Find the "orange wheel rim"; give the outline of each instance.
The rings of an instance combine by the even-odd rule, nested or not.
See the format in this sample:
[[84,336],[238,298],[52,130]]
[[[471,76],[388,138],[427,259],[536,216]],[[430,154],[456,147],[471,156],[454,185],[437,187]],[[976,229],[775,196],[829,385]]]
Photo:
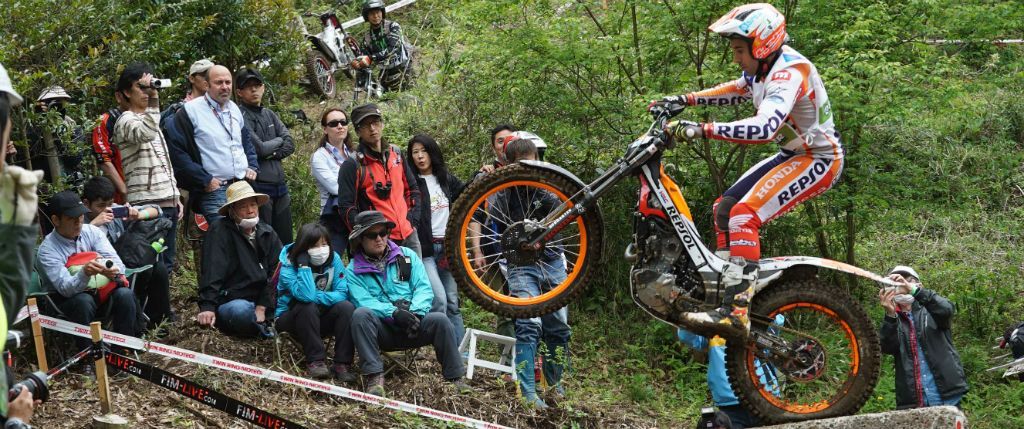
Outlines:
[[849,390],[851,381],[858,373],[860,364],[859,343],[848,323],[837,315],[833,310],[816,303],[798,302],[786,305],[770,314],[768,318],[773,318],[778,314],[794,309],[801,308],[810,309],[821,313],[829,317],[839,325],[850,345],[850,366],[847,379],[843,386],[829,399],[810,403],[800,403],[783,399],[775,395],[762,384],[757,374],[757,369],[754,364],[755,358],[753,350],[747,349],[745,362],[748,375],[760,395],[774,406],[787,412],[798,414],[808,414],[822,411],[833,405],[836,399],[844,394]]
[[[504,183],[492,189],[474,202],[469,211],[470,215],[465,218],[460,229],[458,244],[463,266],[467,269],[468,277],[472,285],[493,299],[508,305],[521,306],[526,306],[543,303],[562,293],[581,273],[587,253],[587,232],[585,224],[578,217],[574,222],[578,225],[580,238],[579,253],[574,262],[573,268],[567,275],[565,280],[550,290],[535,297],[523,298],[509,296],[492,289],[477,273],[469,257],[466,243],[467,239],[466,235],[473,218],[472,214],[492,195],[502,190],[517,186],[530,186],[546,190],[558,196],[564,201],[568,201],[569,197],[556,188],[544,183],[527,180],[516,180]],[[574,204],[569,201],[568,208],[572,208]]]

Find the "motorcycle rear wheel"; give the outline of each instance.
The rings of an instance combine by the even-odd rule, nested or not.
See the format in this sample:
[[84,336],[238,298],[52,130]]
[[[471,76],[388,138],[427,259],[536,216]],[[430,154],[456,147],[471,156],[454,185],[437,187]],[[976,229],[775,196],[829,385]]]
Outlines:
[[752,299],[752,313],[773,319],[780,314],[785,316],[782,329],[768,327],[790,344],[790,348],[801,360],[786,361],[766,354],[751,343],[744,347],[727,347],[726,364],[729,380],[743,407],[759,417],[763,425],[843,416],[857,412],[869,398],[879,378],[880,366],[880,349],[877,335],[872,323],[860,304],[843,291],[829,286],[816,278],[785,281],[772,286]]
[[[513,195],[535,195],[542,192],[553,194],[560,204],[580,191],[580,186],[573,180],[553,171],[531,168],[514,163],[474,180],[462,193],[451,208],[445,243],[445,252],[452,274],[463,293],[478,305],[493,313],[512,318],[531,318],[553,313],[566,305],[582,293],[601,255],[603,228],[599,212],[595,206],[569,222],[559,233],[544,244],[544,249],[559,249],[565,258],[553,263],[544,251],[519,250],[510,245],[524,230],[524,222],[507,218],[490,208],[494,198]],[[565,279],[550,278],[550,287],[544,288],[538,296],[518,297],[508,288],[507,273],[527,266],[544,267],[542,281],[547,272],[565,268]],[[486,264],[482,269],[475,268],[471,253],[474,234],[470,227],[473,222],[481,226],[480,234],[476,236],[484,253]],[[528,219],[539,220],[545,216],[539,214]],[[536,207],[530,203],[525,207]]]
[[336,80],[332,72],[330,71],[332,62],[320,51],[314,49],[307,52],[306,60],[307,76],[313,89],[319,94],[328,99],[333,99],[336,95]]

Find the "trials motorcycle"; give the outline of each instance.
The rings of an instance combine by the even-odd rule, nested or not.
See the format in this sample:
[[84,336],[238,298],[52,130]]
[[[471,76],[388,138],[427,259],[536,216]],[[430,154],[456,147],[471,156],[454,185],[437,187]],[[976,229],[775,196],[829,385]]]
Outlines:
[[[677,143],[662,129],[671,115],[666,108],[654,108],[652,126],[626,148],[625,154],[591,183],[585,183],[564,168],[546,162],[522,161],[499,169],[471,182],[452,206],[445,245],[447,261],[460,289],[478,305],[496,314],[514,318],[537,317],[558,310],[583,293],[603,255],[603,221],[597,202],[622,180],[634,176],[639,179],[632,242],[626,247],[625,258],[631,263],[630,282],[632,300],[652,316],[667,323],[708,337],[719,333],[692,325],[682,318],[683,313],[705,311],[720,306],[723,297],[722,272],[727,263],[702,243],[681,188],[663,171],[662,154]],[[880,351],[876,330],[862,306],[840,287],[826,282],[816,274],[822,268],[861,276],[889,286],[897,285],[882,276],[841,262],[814,257],[794,256],[762,259],[750,311],[751,329],[748,337],[730,339],[726,357],[728,379],[743,405],[766,424],[825,418],[855,413],[869,398],[879,377]],[[518,266],[542,266],[554,285],[538,296],[523,298],[510,295],[504,277]],[[520,201],[515,216],[509,204],[496,204],[498,197]],[[558,203],[534,204],[540,194],[553,195]],[[552,250],[561,254],[561,262],[552,259]],[[780,314],[785,325],[773,323]]]

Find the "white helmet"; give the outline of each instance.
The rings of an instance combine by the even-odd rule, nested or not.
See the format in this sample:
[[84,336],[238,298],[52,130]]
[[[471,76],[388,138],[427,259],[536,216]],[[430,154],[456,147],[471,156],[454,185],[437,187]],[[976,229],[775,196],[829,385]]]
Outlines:
[[755,59],[764,60],[781,48],[788,38],[785,17],[772,5],[765,3],[757,3],[738,6],[709,26],[708,30],[728,38],[738,37],[749,41],[751,54]]
[[12,82],[6,70],[2,64],[0,64],[0,93],[5,93],[12,106],[18,106],[23,102],[23,98],[17,93],[13,87]]

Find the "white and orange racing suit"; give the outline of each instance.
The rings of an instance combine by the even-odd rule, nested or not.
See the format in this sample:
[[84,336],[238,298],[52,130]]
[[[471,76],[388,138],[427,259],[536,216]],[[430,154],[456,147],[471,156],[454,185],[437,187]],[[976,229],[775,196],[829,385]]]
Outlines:
[[704,137],[744,144],[779,143],[780,153],[753,166],[714,203],[714,217],[718,249],[730,249],[730,255],[756,262],[760,257],[759,227],[789,211],[799,204],[830,189],[841,175],[843,164],[843,150],[839,141],[839,134],[835,129],[828,97],[821,79],[814,65],[798,52],[784,45],[781,54],[764,78],[760,82],[745,74],[739,79],[705,90],[687,94],[686,99],[689,105],[732,105],[751,100],[757,109],[756,116],[732,122],[712,122],[703,125]]

